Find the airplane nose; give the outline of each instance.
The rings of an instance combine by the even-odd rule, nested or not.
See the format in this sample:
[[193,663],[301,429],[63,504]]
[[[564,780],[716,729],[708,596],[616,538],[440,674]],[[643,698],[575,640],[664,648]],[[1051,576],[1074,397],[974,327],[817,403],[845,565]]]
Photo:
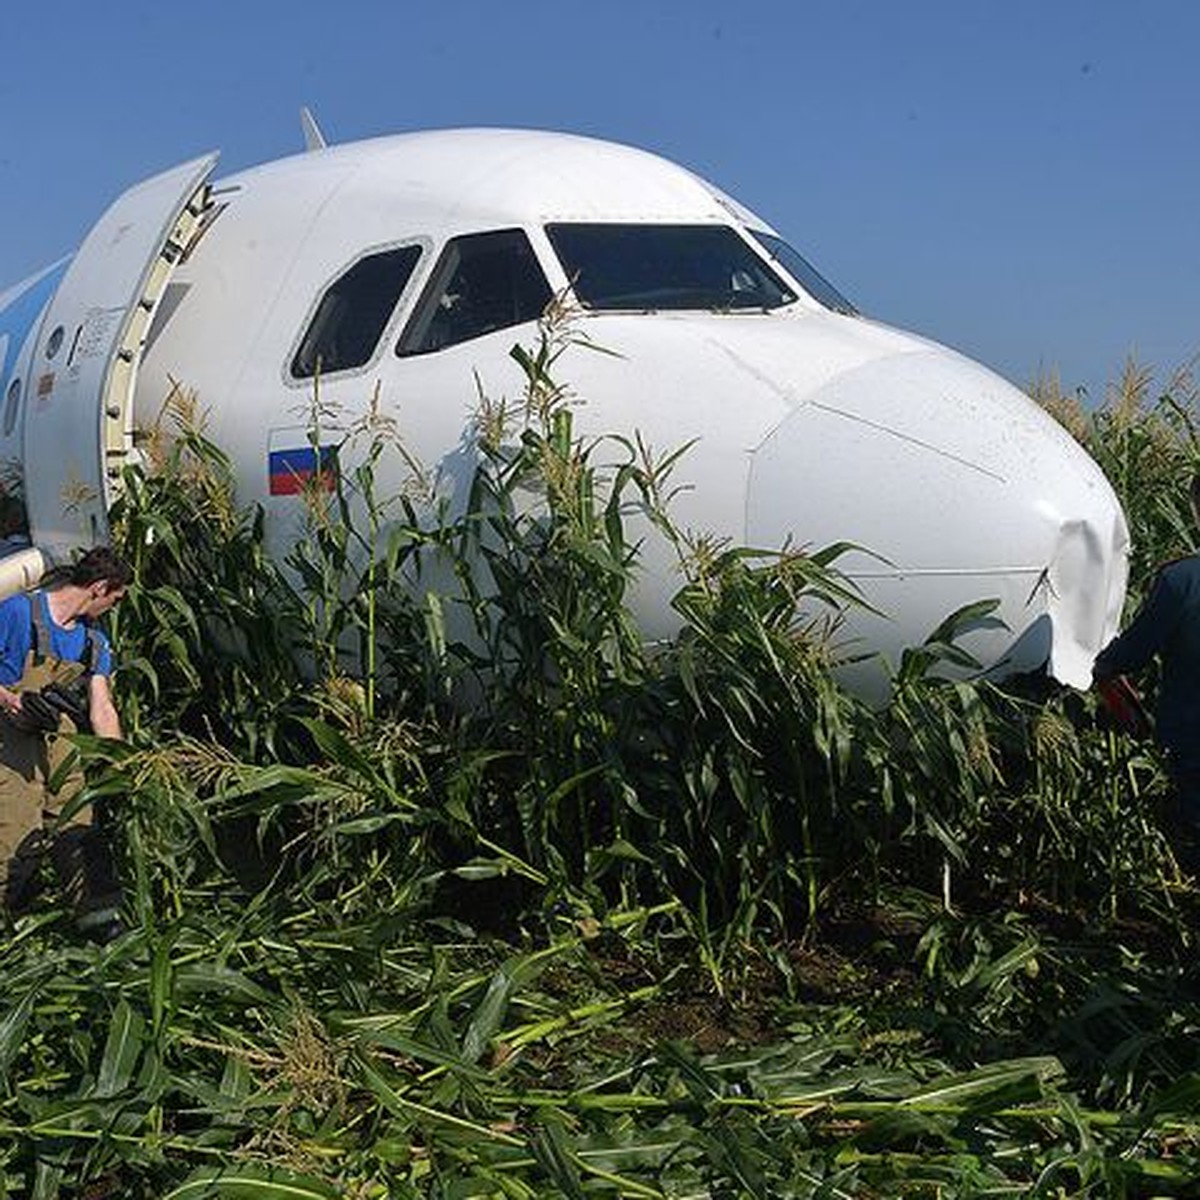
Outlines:
[[921,343],[913,352],[881,357],[841,373],[805,395],[752,454],[747,505],[747,539],[752,546],[823,545],[848,539],[858,547],[838,562],[880,614],[853,613],[842,635],[851,654],[856,640],[879,645],[894,663],[905,646],[919,643],[956,609],[986,598],[998,600],[997,618],[967,633],[962,645],[982,661],[1012,672],[1047,666],[1054,677],[1073,686],[1087,687],[1093,658],[1117,628],[1126,584],[1128,532],[1118,501],[1097,465],[1063,429],[1019,390],[988,370],[952,352]]

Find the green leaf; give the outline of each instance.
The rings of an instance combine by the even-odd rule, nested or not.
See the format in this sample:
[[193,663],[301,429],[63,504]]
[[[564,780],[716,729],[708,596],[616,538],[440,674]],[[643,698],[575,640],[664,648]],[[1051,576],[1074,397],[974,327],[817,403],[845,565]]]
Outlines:
[[256,1003],[271,1005],[279,999],[244,973],[217,963],[204,963],[178,968],[174,974],[174,988],[179,997],[219,993]]
[[142,1049],[145,1020],[125,1000],[120,1000],[112,1017],[94,1092],[96,1097],[112,1097],[128,1087]]
[[368,778],[374,778],[376,773],[374,766],[343,733],[324,721],[314,718],[302,718],[301,722],[308,730],[327,759],[333,763],[350,768]]
[[39,1159],[36,1167],[34,1185],[30,1194],[30,1200],[58,1200],[61,1182],[64,1175],[64,1170],[62,1166],[43,1159]]
[[32,1008],[38,992],[38,987],[34,986],[6,1014],[0,1022],[0,1081],[7,1081],[9,1077],[9,1069],[23,1043],[25,1031]]
[[1169,1085],[1149,1095],[1143,1104],[1143,1115],[1148,1120],[1155,1121],[1167,1115],[1175,1115],[1192,1118],[1200,1111],[1200,1073],[1192,1072],[1181,1077]]
[[366,817],[362,817],[340,822],[332,826],[331,832],[342,835],[351,836],[358,836],[372,834],[394,823],[410,821],[412,817],[406,813],[387,813]]
[[972,1111],[985,1111],[993,1099],[1001,1095],[1005,1104],[1013,1103],[1012,1089],[1014,1085],[1026,1085],[1030,1098],[1042,1096],[1047,1081],[1061,1077],[1066,1073],[1058,1059],[1050,1056],[1036,1056],[992,1063],[976,1070],[939,1079],[914,1092],[899,1102],[903,1106],[916,1107],[964,1106]]
[[181,1185],[165,1194],[163,1200],[278,1200],[340,1200],[343,1193],[323,1181],[313,1177],[290,1173],[279,1168],[240,1165],[224,1168],[201,1168]]
[[514,988],[515,980],[509,968],[505,966],[495,973],[483,998],[475,1012],[463,1039],[463,1058],[470,1063],[476,1063],[501,1027]]
[[152,953],[149,977],[152,1027],[156,1033],[161,1033],[170,1011],[174,1010],[174,969],[171,957],[171,952],[179,931],[177,927],[158,939]]
[[539,1164],[552,1184],[569,1200],[586,1200],[578,1170],[561,1121],[548,1116],[542,1122],[531,1139],[531,1148]]

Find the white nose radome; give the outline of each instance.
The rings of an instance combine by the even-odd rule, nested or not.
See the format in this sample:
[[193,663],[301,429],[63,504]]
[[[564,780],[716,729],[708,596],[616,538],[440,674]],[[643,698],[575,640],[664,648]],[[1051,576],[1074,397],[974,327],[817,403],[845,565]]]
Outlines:
[[813,547],[847,539],[862,549],[845,554],[838,564],[878,612],[851,613],[841,636],[850,655],[858,642],[879,648],[894,664],[903,648],[929,635],[951,612],[980,600],[998,601],[993,617],[964,634],[963,648],[1003,672],[1047,667],[1059,681],[1082,688],[1089,682],[1092,660],[1118,626],[1127,573],[1128,532],[1119,503],[1099,468],[1073,439],[1021,392],[983,367],[927,343],[911,353],[881,357],[844,372],[806,395],[753,453],[747,507],[747,541],[752,545],[802,544]]

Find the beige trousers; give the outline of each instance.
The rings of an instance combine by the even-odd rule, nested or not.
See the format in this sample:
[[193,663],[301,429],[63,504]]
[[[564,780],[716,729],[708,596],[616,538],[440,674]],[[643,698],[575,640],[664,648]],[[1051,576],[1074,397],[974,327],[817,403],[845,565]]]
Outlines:
[[[48,850],[60,882],[69,901],[76,906],[94,907],[95,899],[89,896],[89,859],[94,856],[97,833],[92,829],[90,808],[62,816],[83,785],[75,749],[63,734],[75,731],[70,721],[62,719],[60,733],[33,733],[19,728],[8,719],[0,717],[0,893],[8,910],[17,908],[36,875],[42,854]],[[34,663],[32,653],[16,690],[38,689],[52,682],[68,682],[80,675],[81,665],[48,658]]]

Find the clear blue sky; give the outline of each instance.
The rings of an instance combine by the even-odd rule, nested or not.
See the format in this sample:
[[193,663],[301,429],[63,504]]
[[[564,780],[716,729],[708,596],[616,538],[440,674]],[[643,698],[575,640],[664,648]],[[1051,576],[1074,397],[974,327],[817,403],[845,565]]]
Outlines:
[[1163,378],[1200,351],[1200,152],[1200,4],[1190,0],[779,0],[769,3],[656,2],[321,0],[210,0],[201,6],[121,0],[8,1],[0,18],[0,286],[17,280],[73,248],[114,195],[150,174],[215,147],[226,172],[299,150],[298,107],[311,105],[331,142],[423,128],[483,124],[563,129],[629,142],[681,161],[730,191],[775,224],[867,313],[958,347],[1021,384],[1050,369],[1097,398],[1131,352]]

